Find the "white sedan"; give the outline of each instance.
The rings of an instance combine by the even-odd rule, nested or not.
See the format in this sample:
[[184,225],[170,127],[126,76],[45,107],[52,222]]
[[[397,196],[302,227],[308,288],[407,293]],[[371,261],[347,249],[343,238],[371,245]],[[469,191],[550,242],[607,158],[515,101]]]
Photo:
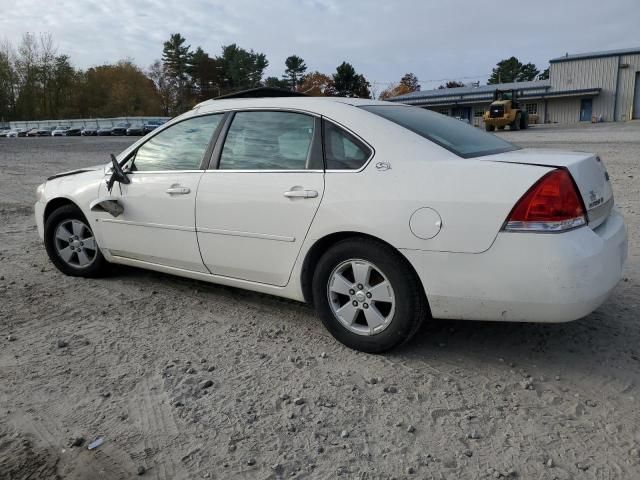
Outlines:
[[35,209],[38,228],[52,262],[67,275],[97,276],[111,263],[130,265],[313,303],[326,327],[337,339],[350,347],[372,353],[387,350],[411,338],[425,318],[509,321],[564,322],[584,317],[602,304],[621,278],[627,252],[627,232],[622,218],[615,208],[609,177],[600,158],[594,154],[522,149],[459,121],[420,108],[360,99],[295,97],[206,101],[140,139],[107,165],[56,175],[38,187]]

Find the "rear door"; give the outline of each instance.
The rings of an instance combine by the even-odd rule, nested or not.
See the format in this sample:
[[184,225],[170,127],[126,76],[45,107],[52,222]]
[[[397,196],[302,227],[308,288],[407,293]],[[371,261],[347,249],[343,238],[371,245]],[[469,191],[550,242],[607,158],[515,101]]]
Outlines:
[[200,182],[196,203],[196,223],[198,240],[205,265],[213,274],[279,286],[287,284],[296,259],[321,201],[324,189],[324,176],[319,118],[305,113],[278,110],[274,111],[243,111],[234,113],[226,127],[226,138],[215,147],[213,168],[205,172]]

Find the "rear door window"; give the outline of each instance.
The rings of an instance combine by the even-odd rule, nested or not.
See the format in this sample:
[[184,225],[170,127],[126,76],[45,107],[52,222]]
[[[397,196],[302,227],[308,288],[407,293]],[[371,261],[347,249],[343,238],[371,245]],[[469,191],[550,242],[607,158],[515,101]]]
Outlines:
[[271,111],[236,112],[226,137],[220,160],[219,168],[230,170],[303,170],[307,168],[314,132],[315,119],[309,115],[293,112]]

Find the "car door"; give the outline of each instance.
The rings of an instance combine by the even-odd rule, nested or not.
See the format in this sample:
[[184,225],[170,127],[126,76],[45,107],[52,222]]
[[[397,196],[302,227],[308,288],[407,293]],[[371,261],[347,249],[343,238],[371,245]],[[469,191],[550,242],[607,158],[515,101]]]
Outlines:
[[[125,210],[120,216],[114,217],[106,213],[98,214],[101,243],[112,255],[195,271],[208,272],[200,256],[195,230],[195,200],[198,184],[203,174],[203,160],[210,157],[213,136],[221,122],[222,114],[193,117],[172,125],[152,137],[135,151],[125,165],[129,170],[130,184],[115,184],[111,196],[116,198]],[[101,195],[107,195],[106,187],[102,186]]]
[[240,111],[232,114],[225,128],[213,157],[213,168],[203,173],[196,201],[196,223],[198,240],[204,263],[213,274],[279,286],[287,284],[296,259],[322,198],[324,187],[324,176],[319,118],[305,113],[285,111]]

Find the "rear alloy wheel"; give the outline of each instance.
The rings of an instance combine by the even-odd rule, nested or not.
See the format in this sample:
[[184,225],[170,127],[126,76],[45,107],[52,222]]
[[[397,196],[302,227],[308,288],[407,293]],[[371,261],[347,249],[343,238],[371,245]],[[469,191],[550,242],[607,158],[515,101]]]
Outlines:
[[92,231],[82,213],[78,208],[72,205],[65,205],[52,212],[45,222],[45,246],[50,259],[59,270],[68,275],[75,276],[94,277],[103,273],[106,262],[99,249]]
[[420,283],[404,258],[392,248],[373,239],[346,239],[328,250],[320,260],[314,273],[313,292],[314,304],[324,324],[336,339],[354,349],[372,353],[388,350],[410,338],[417,330],[423,318],[428,316],[426,302]]

